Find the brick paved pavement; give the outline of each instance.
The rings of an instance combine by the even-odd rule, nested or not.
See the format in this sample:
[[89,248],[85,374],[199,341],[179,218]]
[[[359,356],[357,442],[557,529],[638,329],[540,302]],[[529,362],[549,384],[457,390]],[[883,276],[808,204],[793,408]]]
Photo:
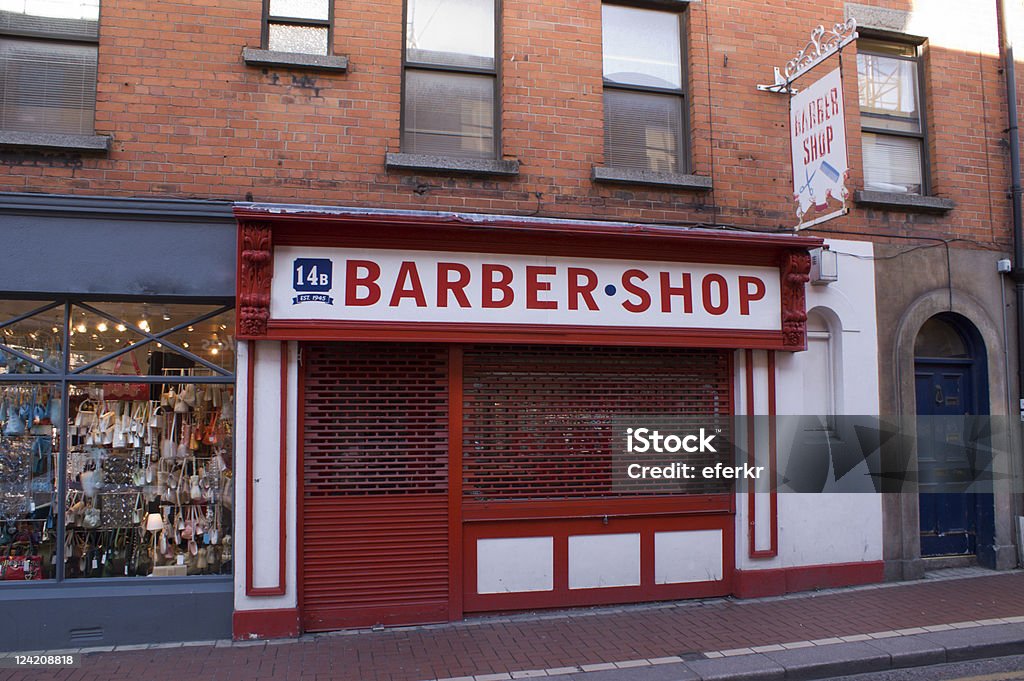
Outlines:
[[1024,615],[1024,573],[992,574],[983,576],[918,582],[751,601],[724,599],[665,605],[574,611],[551,614],[478,619],[453,625],[312,636],[286,643],[225,644],[89,653],[80,668],[49,672],[0,671],[2,681],[106,681],[116,679],[156,681],[252,681],[262,679],[317,681],[408,681],[658,657],[865,633],[971,620]]

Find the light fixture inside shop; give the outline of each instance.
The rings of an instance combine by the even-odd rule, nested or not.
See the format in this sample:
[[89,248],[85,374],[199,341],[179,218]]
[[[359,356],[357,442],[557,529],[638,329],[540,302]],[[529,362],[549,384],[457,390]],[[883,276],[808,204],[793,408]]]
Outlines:
[[97,331],[102,333],[107,331],[108,327],[106,323],[105,322],[101,322],[96,327]]
[[84,323],[80,323],[76,326],[76,330],[80,333],[86,333],[87,331],[87,327]]
[[122,332],[126,331],[127,327],[123,324],[119,324],[115,327],[117,331]]
[[150,331],[150,327],[147,319],[141,319],[138,324],[138,327],[142,330],[146,332]]

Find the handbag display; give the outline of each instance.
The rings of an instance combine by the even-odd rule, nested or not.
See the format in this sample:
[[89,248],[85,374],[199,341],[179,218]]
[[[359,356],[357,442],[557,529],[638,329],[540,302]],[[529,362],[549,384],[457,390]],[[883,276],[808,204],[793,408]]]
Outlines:
[[38,555],[12,555],[13,547],[7,557],[0,560],[0,580],[7,581],[42,580],[43,576],[42,567],[42,557]]
[[[142,383],[115,383],[104,386],[103,395],[104,400],[120,400],[131,401],[144,400],[148,401],[150,397],[150,388],[148,384]],[[142,371],[133,350],[130,354],[136,376],[143,376]],[[114,367],[114,374],[119,373],[125,356],[117,356]]]

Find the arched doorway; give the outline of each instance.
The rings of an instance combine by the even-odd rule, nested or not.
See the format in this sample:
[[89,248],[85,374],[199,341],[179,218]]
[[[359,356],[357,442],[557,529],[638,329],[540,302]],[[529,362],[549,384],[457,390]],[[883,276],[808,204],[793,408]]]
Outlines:
[[915,342],[915,389],[918,420],[917,447],[921,549],[922,557],[977,555],[983,564],[990,563],[994,533],[993,498],[991,494],[968,493],[978,471],[984,469],[986,462],[979,460],[980,454],[972,445],[971,417],[989,415],[986,349],[980,334],[974,325],[961,315],[946,312],[933,316],[922,325]]

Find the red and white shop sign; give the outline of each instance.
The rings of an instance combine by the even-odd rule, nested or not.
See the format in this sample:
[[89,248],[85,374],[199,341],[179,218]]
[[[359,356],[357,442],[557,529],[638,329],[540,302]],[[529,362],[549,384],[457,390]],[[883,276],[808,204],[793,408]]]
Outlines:
[[345,248],[282,247],[275,248],[270,317],[277,320],[326,320],[333,321],[559,325],[779,331],[781,327],[779,269],[771,267],[698,264],[521,255]]

